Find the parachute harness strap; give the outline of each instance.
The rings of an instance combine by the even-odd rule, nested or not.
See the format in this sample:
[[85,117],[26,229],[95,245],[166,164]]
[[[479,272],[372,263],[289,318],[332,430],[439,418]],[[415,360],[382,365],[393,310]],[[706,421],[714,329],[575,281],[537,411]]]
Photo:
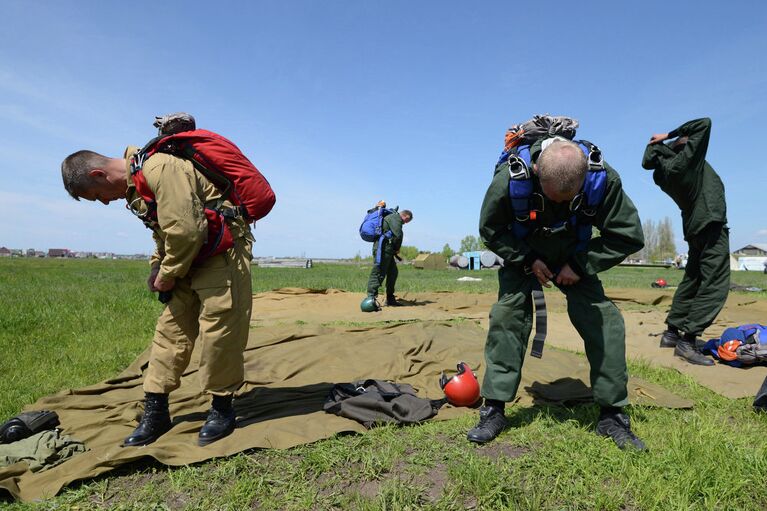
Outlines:
[[531,294],[535,309],[536,322],[535,329],[535,335],[532,342],[531,355],[537,358],[542,358],[542,353],[547,332],[547,319],[545,297],[539,281],[535,280]]

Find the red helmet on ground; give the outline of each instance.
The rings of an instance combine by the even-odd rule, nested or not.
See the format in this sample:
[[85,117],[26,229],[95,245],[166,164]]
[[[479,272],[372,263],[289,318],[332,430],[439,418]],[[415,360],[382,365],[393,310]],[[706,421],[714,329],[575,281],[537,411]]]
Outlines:
[[659,288],[663,288],[667,287],[667,283],[665,279],[659,278],[652,283],[652,287]]
[[457,367],[458,371],[456,375],[448,379],[443,371],[440,380],[440,385],[444,392],[449,403],[455,406],[471,406],[478,402],[480,398],[480,386],[476,376],[468,365],[464,362],[458,362]]
[[733,361],[737,360],[737,348],[744,344],[738,340],[729,340],[724,343],[717,348],[717,353],[722,360],[729,361]]

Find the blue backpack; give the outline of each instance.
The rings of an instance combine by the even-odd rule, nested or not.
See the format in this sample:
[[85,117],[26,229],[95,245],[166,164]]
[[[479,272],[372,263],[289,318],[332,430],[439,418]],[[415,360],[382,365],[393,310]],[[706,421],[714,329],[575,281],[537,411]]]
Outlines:
[[378,207],[368,210],[359,229],[360,236],[364,241],[378,243],[375,260],[375,264],[379,265],[381,261],[382,246],[385,239],[391,238],[393,234],[390,230],[385,232],[383,230],[383,221],[386,216],[395,212],[396,210],[389,209],[382,207]]
[[701,348],[701,352],[712,356],[721,362],[736,367],[742,367],[767,363],[767,326],[756,324],[747,324],[725,329],[719,339],[711,339]]
[[571,228],[575,230],[577,241],[576,251],[584,251],[591,237],[593,222],[597,209],[604,199],[607,177],[601,152],[597,146],[585,140],[572,141],[582,149],[588,160],[589,168],[582,189],[570,203],[571,218],[550,226],[539,226],[536,220],[537,212],[542,211],[543,205],[543,195],[534,192],[530,149],[531,145],[516,146],[502,153],[496,166],[507,162],[510,176],[509,192],[514,218],[512,225],[512,234],[519,239],[525,239],[534,231],[540,228],[550,235]]

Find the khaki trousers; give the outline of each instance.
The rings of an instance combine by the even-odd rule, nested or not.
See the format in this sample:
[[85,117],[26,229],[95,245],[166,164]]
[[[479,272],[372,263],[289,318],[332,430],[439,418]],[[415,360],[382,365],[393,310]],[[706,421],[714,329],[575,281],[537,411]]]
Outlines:
[[235,241],[235,245],[225,253],[213,257],[191,270],[187,276],[176,280],[172,298],[158,320],[143,386],[144,392],[167,393],[179,388],[181,375],[188,366],[195,343],[200,343],[199,377],[202,390],[213,395],[230,395],[241,386],[244,376],[244,364],[243,353],[247,343],[252,308],[251,255],[252,242],[244,236]]

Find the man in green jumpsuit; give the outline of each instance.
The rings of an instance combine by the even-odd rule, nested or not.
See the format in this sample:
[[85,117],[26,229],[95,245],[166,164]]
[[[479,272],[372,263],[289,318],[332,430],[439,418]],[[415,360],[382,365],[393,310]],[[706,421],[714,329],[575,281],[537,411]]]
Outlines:
[[[155,196],[158,216],[152,230],[157,247],[150,261],[151,267],[148,283],[150,290],[172,294],[157,323],[143,385],[145,396],[144,412],[137,428],[124,442],[124,446],[140,446],[153,442],[171,428],[168,401],[168,394],[180,386],[180,378],[189,363],[195,343],[200,345],[199,379],[203,392],[212,396],[212,407],[199,434],[199,445],[206,445],[231,433],[236,425],[232,401],[233,393],[244,383],[244,350],[247,342],[252,304],[252,288],[250,266],[253,238],[248,224],[240,215],[227,221],[235,242],[232,248],[201,261],[195,261],[207,238],[208,223],[203,210],[207,207],[224,210],[233,206],[209,180],[195,169],[190,161],[158,152],[146,159],[142,172],[147,186]],[[124,198],[136,214],[147,213],[147,204],[137,192],[131,171],[131,160],[140,148],[128,146],[122,158],[109,158],[91,151],[79,151],[64,159],[61,170],[65,187],[73,198],[108,203]]]
[[[724,306],[729,291],[730,269],[729,230],[727,226],[725,196],[722,181],[705,159],[711,131],[711,119],[705,118],[687,122],[672,132],[653,135],[645,151],[642,164],[645,169],[652,170],[655,183],[672,198],[681,210],[684,236],[689,245],[688,258],[683,279],[674,295],[672,305],[666,320],[667,328],[661,339],[660,347],[674,347],[674,354],[694,364],[713,365],[714,361],[697,351],[696,340],[713,321]],[[668,145],[662,142],[677,138]]]
[[596,430],[598,434],[612,438],[618,446],[644,449],[644,444],[631,432],[629,419],[622,409],[628,403],[624,321],[619,311],[606,296],[597,274],[614,266],[643,247],[643,233],[637,212],[632,202],[624,192],[617,172],[604,163],[606,181],[603,201],[590,212],[592,224],[599,230],[599,235],[590,239],[578,248],[578,238],[570,222],[574,214],[580,214],[579,198],[590,164],[580,146],[561,138],[549,138],[535,142],[530,148],[535,218],[529,222],[530,232],[522,239],[515,235],[513,225],[517,220],[510,201],[510,165],[506,160],[499,163],[482,205],[479,228],[482,240],[488,248],[504,259],[504,266],[499,271],[499,301],[491,308],[489,329],[485,346],[486,368],[481,390],[484,400],[478,425],[469,431],[468,439],[479,444],[495,438],[508,424],[504,414],[505,403],[514,400],[520,383],[522,365],[532,327],[532,291],[540,285],[550,287],[550,280],[566,295],[569,318],[583,339],[591,369],[590,376],[594,400],[602,408]]
[[398,269],[395,260],[403,241],[403,225],[409,223],[413,217],[411,210],[395,211],[383,217],[382,231],[385,235],[381,247],[381,255],[378,254],[378,242],[373,242],[373,252],[374,264],[370,274],[367,289],[368,298],[376,299],[380,287],[385,279],[386,283],[386,306],[399,306],[395,296],[395,287],[398,274]]

